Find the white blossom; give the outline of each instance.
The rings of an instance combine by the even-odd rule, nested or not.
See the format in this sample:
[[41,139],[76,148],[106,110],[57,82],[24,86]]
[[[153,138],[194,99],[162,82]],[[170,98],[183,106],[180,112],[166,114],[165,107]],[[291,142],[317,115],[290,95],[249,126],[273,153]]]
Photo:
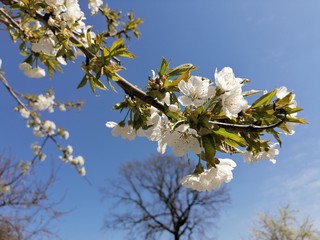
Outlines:
[[17,167],[18,167],[23,174],[25,174],[29,172],[30,171],[31,163],[32,162],[20,161]]
[[50,31],[51,32],[47,32],[47,34],[39,39],[37,43],[33,43],[31,48],[32,50],[33,51],[37,53],[42,52],[46,54],[50,54],[55,55],[57,50],[56,48],[55,50],[55,46],[57,42],[57,39],[54,34]]
[[153,141],[157,141],[158,143],[157,151],[162,154],[165,153],[166,147],[169,140],[171,136],[170,127],[170,123],[168,117],[165,115],[159,115],[157,111],[152,108],[153,112],[150,119],[147,123],[149,125],[148,129],[143,131],[139,131],[139,134],[148,138],[149,140]]
[[41,78],[45,76],[46,74],[44,69],[39,67],[34,68],[29,64],[25,62],[24,62],[20,64],[19,67],[24,73],[27,76],[31,78]]
[[215,166],[205,170],[200,174],[194,174],[185,176],[181,181],[181,184],[186,187],[189,188],[199,191],[206,191],[210,192],[214,189],[218,189],[221,185],[221,184],[230,182],[233,178],[233,175],[232,170],[236,167],[236,163],[233,160],[229,159],[219,159],[220,163]]
[[85,176],[86,175],[86,171],[85,167],[82,167],[78,169],[78,171],[81,176]]
[[262,151],[254,154],[250,151],[246,151],[244,154],[244,161],[251,164],[256,162],[262,159],[266,159],[275,164],[276,162],[275,156],[279,154],[279,150],[275,148],[278,144],[279,143],[273,143],[275,144],[270,144],[269,147],[270,147],[268,151]]
[[43,126],[42,126],[44,131],[50,136],[55,134],[56,126],[54,122],[49,120],[47,120],[43,122]]
[[65,130],[63,130],[62,132],[61,130],[60,136],[64,139],[68,139],[69,137],[69,132]]
[[85,161],[83,157],[82,156],[78,156],[74,158],[70,161],[75,165],[80,165],[80,166],[84,165]]
[[103,6],[103,1],[101,0],[88,0],[88,7],[91,11],[91,14],[96,14],[99,10],[99,8],[102,4]]
[[32,67],[29,63],[23,62],[20,64],[19,65],[19,69],[23,71],[25,71],[31,69]]
[[[283,132],[287,135],[292,135],[295,133],[294,128],[299,123],[291,122],[286,122],[285,125],[288,131],[289,132]],[[289,93],[287,90],[287,88],[283,86],[283,87],[278,88],[277,91],[276,96],[280,99],[281,99],[288,95]],[[297,103],[295,99],[294,101],[295,95],[296,94],[292,94],[292,98],[288,106],[291,108],[295,108],[297,107]],[[296,117],[297,115],[297,113],[292,113],[294,114],[288,114],[288,116],[292,117]]]
[[217,68],[214,75],[215,77],[215,82],[218,88],[224,92],[230,91],[236,89],[241,88],[242,84],[241,84],[243,80],[240,78],[236,78],[233,72],[232,68],[228,67],[224,67],[219,73],[217,70]]
[[33,110],[37,111],[49,110],[49,112],[53,110],[54,102],[54,100],[55,96],[53,95],[49,96],[45,96],[41,94],[37,96],[36,102],[30,104],[32,105]]
[[205,101],[209,98],[214,96],[215,94],[215,87],[211,86],[210,87],[210,83],[209,79],[203,79],[202,77],[196,76],[191,76],[188,80],[187,82],[183,80],[179,82],[178,86],[180,90],[184,95],[178,97],[178,101],[184,106],[193,106],[197,107],[200,106],[205,103]]
[[64,162],[71,162],[73,159],[73,155],[72,157],[73,150],[72,146],[68,145],[67,147],[62,149],[63,154],[64,154],[63,156],[59,156],[60,159]]
[[22,117],[25,118],[29,118],[30,114],[30,111],[29,111],[23,107],[23,109],[22,107],[19,111]]
[[202,192],[206,190],[205,186],[203,184],[200,179],[200,174],[192,174],[184,177],[181,181],[181,183],[184,187],[189,188],[190,188],[197,191]]
[[196,154],[200,154],[202,150],[202,148],[198,139],[198,135],[196,130],[191,128],[188,124],[182,124],[175,129],[168,140],[168,145],[170,145],[175,155],[181,157],[187,154],[187,153],[189,149]]
[[36,141],[35,143],[32,144],[31,147],[33,154],[38,155],[39,154],[41,150],[41,146],[38,145]]
[[58,108],[59,108],[60,111],[66,111],[66,109],[65,104],[59,104]]
[[248,108],[248,103],[246,99],[242,96],[242,93],[241,88],[238,88],[231,91],[226,92],[222,95],[221,100],[222,98],[222,104],[223,110],[225,114],[228,118],[235,117],[237,117],[239,112]]
[[108,128],[112,128],[112,135],[116,137],[120,135],[122,138],[126,139],[131,140],[135,139],[136,135],[136,131],[133,129],[132,125],[129,125],[121,126],[114,122],[110,121],[111,122],[107,122],[106,125]]

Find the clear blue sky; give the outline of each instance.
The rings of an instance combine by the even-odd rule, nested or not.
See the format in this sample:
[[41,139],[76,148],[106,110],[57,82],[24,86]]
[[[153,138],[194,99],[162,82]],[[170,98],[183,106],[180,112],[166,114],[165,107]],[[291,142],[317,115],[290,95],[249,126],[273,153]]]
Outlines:
[[[151,70],[158,67],[163,56],[171,61],[172,66],[184,63],[192,63],[200,67],[195,74],[211,78],[215,69],[229,66],[233,68],[237,76],[249,78],[252,82],[246,89],[272,89],[283,86],[295,92],[299,106],[305,109],[300,115],[311,124],[297,127],[294,135],[289,137],[283,136],[283,144],[276,166],[266,161],[253,165],[244,164],[241,156],[232,157],[239,165],[234,171],[234,180],[229,184],[232,201],[231,207],[224,209],[218,222],[218,231],[212,231],[212,235],[221,240],[236,240],[245,238],[257,213],[264,211],[274,212],[279,206],[289,203],[295,208],[300,209],[302,215],[310,215],[320,227],[320,178],[320,139],[319,109],[320,67],[320,2],[316,0],[301,1],[295,0],[276,1],[238,0],[222,1],[206,0],[194,1],[188,0],[162,1],[148,0],[130,1],[119,0],[109,2],[110,7],[133,11],[146,22],[141,27],[141,39],[129,42],[130,49],[138,58],[122,62],[127,69],[121,74],[137,86],[144,87]],[[68,142],[74,147],[75,155],[82,155],[86,158],[87,176],[93,185],[90,185],[69,166],[62,166],[58,172],[58,180],[52,192],[52,196],[60,196],[68,192],[59,209],[72,211],[56,222],[53,226],[64,240],[87,240],[126,239],[121,232],[101,232],[104,214],[108,214],[108,202],[102,202],[98,188],[103,185],[106,178],[115,178],[118,167],[128,160],[146,159],[156,151],[156,143],[141,139],[130,141],[112,137],[110,129],[105,128],[105,121],[120,121],[123,116],[111,110],[113,105],[122,100],[123,94],[120,88],[117,94],[111,91],[99,92],[99,96],[94,96],[88,87],[77,91],[76,87],[82,76],[79,63],[69,63],[63,74],[57,74],[53,80],[45,79],[27,79],[18,69],[18,65],[23,59],[18,53],[18,44],[11,44],[5,31],[0,34],[0,55],[8,79],[14,87],[23,92],[38,92],[49,87],[55,88],[57,99],[65,100],[74,99],[84,99],[86,103],[81,112],[60,113],[46,116],[53,119],[71,132]],[[0,144],[1,148],[10,147],[13,154],[17,159],[31,160],[30,144],[36,140],[21,118],[11,110],[15,103],[4,89],[0,87],[1,131]],[[57,152],[50,145],[46,152],[58,165]],[[105,26],[102,18],[89,21],[95,25],[95,29],[101,29]]]

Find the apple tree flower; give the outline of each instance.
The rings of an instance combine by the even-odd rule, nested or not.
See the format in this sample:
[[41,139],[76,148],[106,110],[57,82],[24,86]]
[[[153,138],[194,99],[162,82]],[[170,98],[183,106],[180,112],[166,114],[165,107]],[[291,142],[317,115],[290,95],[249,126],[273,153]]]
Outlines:
[[199,191],[206,191],[210,192],[214,189],[216,189],[220,188],[221,184],[230,182],[233,178],[233,175],[232,170],[236,167],[236,163],[233,160],[229,159],[219,159],[219,164],[216,164],[216,166],[205,170],[202,173],[198,174],[194,174],[185,176],[181,181],[181,184],[186,187],[189,188]]
[[122,138],[126,139],[131,140],[135,139],[136,135],[136,131],[133,129],[132,125],[128,125],[122,126],[114,122],[110,121],[106,123],[106,125],[108,128],[112,128],[112,135],[115,136],[115,137],[120,135]]
[[175,129],[168,140],[168,145],[170,145],[175,155],[181,157],[187,154],[187,153],[189,149],[196,154],[200,154],[202,150],[202,148],[199,141],[197,132],[196,130],[191,128],[188,124],[182,124]]
[[196,76],[191,76],[188,80],[187,82],[183,80],[179,82],[178,86],[180,90],[183,95],[178,97],[178,101],[184,106],[193,106],[197,107],[200,106],[205,103],[207,99],[214,96],[215,94],[215,87],[211,86],[210,87],[210,83],[209,79],[203,79],[202,77]]
[[256,153],[251,152],[253,151],[246,151],[244,154],[244,161],[248,163],[252,164],[262,159],[266,159],[270,161],[271,163],[275,164],[276,162],[275,156],[279,154],[279,150],[275,148],[275,147],[280,144],[276,143],[273,143],[275,144],[270,144],[269,147],[270,147],[268,151],[263,151]]
[[241,78],[236,78],[233,72],[232,68],[228,67],[224,67],[221,71],[218,72],[217,68],[214,75],[215,79],[215,82],[217,86],[217,88],[221,90],[222,92],[226,92],[234,90],[242,87],[242,83],[243,79]]
[[224,93],[221,98],[222,98],[222,103],[223,111],[228,118],[235,117],[237,117],[239,112],[248,108],[248,103],[246,99],[242,96],[241,88],[238,88]]

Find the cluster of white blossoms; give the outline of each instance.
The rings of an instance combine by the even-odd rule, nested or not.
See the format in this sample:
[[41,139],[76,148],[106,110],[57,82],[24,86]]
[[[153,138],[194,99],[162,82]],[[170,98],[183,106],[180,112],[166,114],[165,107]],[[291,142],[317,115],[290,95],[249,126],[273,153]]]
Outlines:
[[[79,38],[85,47],[88,47],[87,30],[92,26],[88,26],[84,23],[85,17],[84,13],[81,9],[78,0],[45,0],[45,2],[48,6],[51,12],[47,23],[51,26],[58,26],[63,29],[67,28],[78,33],[79,34]],[[32,31],[37,30],[45,29],[44,32],[38,40],[31,43],[31,48],[32,52],[37,53],[41,52],[47,55],[56,56],[61,46],[57,37],[53,32],[37,20],[32,26]],[[29,62],[22,62],[19,67],[27,77],[34,78],[41,78],[46,76],[46,73],[44,69],[38,66],[34,67]],[[99,9],[103,4],[103,0],[88,0],[88,6],[92,14],[96,14],[99,10]],[[62,66],[67,64],[66,60],[61,56],[55,58]],[[74,57],[83,56],[83,53],[74,47]],[[92,38],[96,36],[94,32],[90,32]],[[49,10],[43,9],[44,11],[40,14],[44,14]]]
[[[167,92],[164,98],[159,100],[166,105],[168,110],[181,118],[178,122],[170,120],[168,116],[151,105],[145,127],[135,129],[129,120],[127,126],[124,121],[119,123],[111,122],[107,122],[106,126],[112,129],[112,136],[120,136],[125,139],[133,140],[137,136],[142,136],[158,143],[157,152],[164,154],[167,147],[171,147],[174,154],[179,157],[185,156],[190,151],[199,156],[199,157],[207,151],[205,147],[202,136],[207,133],[200,133],[197,124],[193,125],[187,120],[187,116],[219,103],[221,107],[222,115],[218,115],[226,119],[234,120],[238,118],[239,113],[250,108],[242,90],[244,83],[244,79],[235,77],[233,70],[229,67],[225,67],[220,71],[216,71],[214,75],[214,81],[198,76],[191,76],[186,80],[180,80],[177,85],[180,95],[172,98],[173,92]],[[214,189],[219,188],[222,183],[230,182],[233,177],[232,170],[236,167],[236,163],[230,159],[219,159],[212,157],[217,163],[209,164],[208,168],[185,177],[180,182],[185,186],[200,191],[210,191]],[[279,143],[272,144],[267,142],[262,145],[260,150],[256,149],[253,151],[238,151],[244,154],[244,161],[251,164],[263,159],[268,159],[271,163],[276,163],[275,156],[279,154],[279,150],[275,148]],[[276,94],[278,99],[284,98],[288,94],[287,89],[283,87],[278,89]],[[290,134],[294,133],[291,127],[295,123],[285,122]],[[292,97],[289,108],[296,109],[296,101]],[[160,78],[154,74],[152,79]],[[294,112],[291,116],[297,116]],[[169,99],[175,99],[178,101],[173,101]]]
[[38,66],[34,68],[28,63],[24,62],[19,65],[20,70],[22,70],[26,76],[27,76],[31,78],[41,78],[45,76],[46,74],[45,70],[42,68]]
[[212,167],[203,171],[203,172],[199,174],[195,173],[190,175],[185,176],[181,181],[182,185],[186,186],[185,187],[193,189],[201,192],[204,191],[211,191],[220,187],[222,183],[227,183],[231,181],[233,177],[233,175],[232,170],[236,167],[236,163],[233,160],[229,159],[218,159],[220,163],[215,166],[217,167]]
[[81,156],[74,157],[72,154],[73,153],[73,149],[72,146],[68,145],[66,148],[62,148],[60,149],[64,155],[59,157],[62,161],[66,163],[70,163],[76,167],[77,169],[77,170],[81,176],[85,176],[86,174],[86,170],[84,166],[85,161],[83,157]]
[[[280,99],[282,99],[288,95],[290,93],[287,90],[287,88],[283,86],[278,89],[277,88],[277,92],[276,96]],[[286,133],[285,131],[285,134],[291,135],[295,133],[294,129],[293,128],[299,123],[291,122],[286,122],[285,124],[289,132],[290,133]],[[294,101],[295,95],[296,94],[292,94],[292,98],[289,104],[289,107],[294,108],[298,107],[297,106],[297,103],[295,99]],[[289,116],[294,117],[296,117],[298,113],[291,113],[293,114],[289,114]]]

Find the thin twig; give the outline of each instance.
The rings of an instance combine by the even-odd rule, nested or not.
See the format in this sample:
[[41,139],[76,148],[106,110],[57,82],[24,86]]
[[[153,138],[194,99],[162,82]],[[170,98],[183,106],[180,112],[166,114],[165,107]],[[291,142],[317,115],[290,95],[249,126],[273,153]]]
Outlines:
[[12,87],[10,86],[8,82],[4,76],[2,71],[0,69],[0,80],[8,91],[12,97],[16,100],[18,104],[27,110],[28,110],[26,106],[25,105],[16,94]]

